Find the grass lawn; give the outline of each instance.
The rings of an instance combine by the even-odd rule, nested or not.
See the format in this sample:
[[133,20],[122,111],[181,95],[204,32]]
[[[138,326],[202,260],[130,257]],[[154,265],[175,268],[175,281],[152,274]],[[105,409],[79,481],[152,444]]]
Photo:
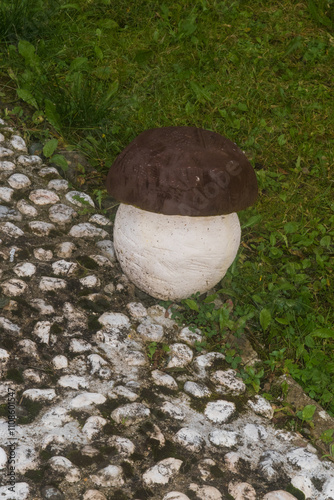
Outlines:
[[[216,295],[206,300],[194,299],[183,301],[181,315],[204,329],[207,335],[207,347],[224,351],[233,366],[238,366],[239,354],[223,342],[226,332],[240,333],[244,331],[257,346],[262,345],[263,366],[254,370],[242,369],[243,377],[262,393],[265,381],[284,372],[289,373],[330,413],[334,416],[334,299],[333,295],[334,211],[333,180],[334,156],[334,113],[333,106],[334,56],[334,0],[282,0],[278,1],[184,0],[159,2],[144,0],[84,0],[69,2],[62,0],[3,0],[0,7],[0,83],[1,115],[15,123],[29,141],[46,144],[44,154],[66,170],[66,163],[56,148],[74,148],[85,153],[95,174],[88,177],[83,167],[81,173],[81,189],[87,189],[99,202],[103,201],[105,176],[113,160],[133,138],[145,129],[174,125],[191,125],[215,131],[235,141],[246,153],[257,173],[261,196],[255,206],[239,214],[243,227],[242,244],[236,260],[218,287]],[[233,300],[214,310],[212,299]]]

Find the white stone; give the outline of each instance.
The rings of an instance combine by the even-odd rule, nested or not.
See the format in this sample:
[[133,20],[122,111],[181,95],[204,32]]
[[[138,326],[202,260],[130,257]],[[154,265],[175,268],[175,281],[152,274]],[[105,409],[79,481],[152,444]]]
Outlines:
[[35,248],[33,252],[34,254],[34,256],[37,260],[46,261],[52,260],[53,256],[53,254],[51,250],[46,250],[42,248]]
[[133,442],[127,438],[126,438],[119,436],[112,436],[109,441],[111,445],[115,446],[115,447],[120,454],[124,456],[128,456],[132,455],[135,451],[135,446]]
[[287,453],[286,456],[288,462],[299,467],[304,470],[308,470],[309,471],[319,466],[320,462],[316,455],[310,452],[303,448],[295,448]]
[[157,304],[152,306],[147,309],[148,315],[151,318],[152,322],[159,324],[164,327],[168,329],[178,329],[178,325],[175,321],[171,319],[171,312],[159,304]]
[[254,400],[256,401],[248,400],[247,404],[255,413],[265,417],[271,419],[273,418],[274,412],[273,408],[271,406],[270,402],[261,396],[257,395],[255,395]]
[[12,223],[10,222],[6,222],[4,223],[0,223],[0,230],[9,236],[15,238],[17,238],[24,235],[24,232],[18,227]]
[[85,389],[89,387],[89,383],[88,382],[84,377],[75,375],[63,375],[58,381],[58,385],[62,387],[75,389],[77,390],[80,388]]
[[175,419],[180,421],[184,420],[185,416],[185,415],[182,409],[178,406],[168,401],[165,401],[161,407],[161,410],[165,413],[166,413],[171,417]]
[[193,351],[187,345],[179,343],[175,343],[170,345],[170,351],[168,352],[169,356],[169,360],[166,368],[182,368],[188,365],[192,361],[193,357]]
[[327,480],[323,487],[323,490],[324,498],[326,498],[326,500],[330,500],[334,499],[334,477],[332,477]]
[[110,260],[110,262],[115,262],[116,260],[116,256],[113,243],[111,240],[101,240],[96,243],[96,245],[99,249],[102,255],[104,256]]
[[47,429],[51,429],[59,427],[63,427],[67,423],[73,420],[71,416],[69,415],[69,411],[65,408],[61,406],[53,406],[42,416],[41,421],[42,425]]
[[0,158],[7,157],[7,156],[11,156],[15,153],[13,151],[7,148],[0,146]]
[[138,394],[137,394],[126,387],[124,386],[116,386],[113,391],[108,393],[109,398],[117,399],[117,398],[121,397],[127,399],[131,401],[134,401],[138,399]]
[[56,398],[56,394],[54,389],[29,389],[25,391],[24,391],[22,395],[22,397],[26,397],[31,400],[34,401],[51,401],[55,399]]
[[79,223],[81,224],[74,225],[69,232],[69,235],[76,238],[89,238],[102,237],[106,237],[108,234],[105,230],[98,228],[90,223]]
[[164,334],[164,331],[162,326],[157,324],[153,324],[148,320],[144,320],[137,328],[137,332],[144,341],[151,342],[161,342],[163,338]]
[[49,210],[49,217],[51,221],[60,224],[65,224],[71,222],[72,220],[77,214],[72,208],[67,206],[68,205],[61,204],[58,204],[51,206]]
[[45,315],[49,315],[54,313],[55,311],[52,305],[48,304],[42,299],[32,299],[30,302],[31,305],[39,310],[40,314]]
[[193,483],[189,485],[189,489],[195,492],[196,492],[197,497],[201,500],[223,500],[223,498],[221,494],[218,489],[212,486],[199,486]]
[[53,179],[49,181],[47,188],[51,190],[52,189],[54,189],[56,191],[66,191],[68,188],[69,184],[67,180],[63,179]]
[[100,281],[98,277],[94,275],[90,275],[83,278],[79,279],[79,281],[83,287],[90,288],[99,287],[100,285]]
[[115,287],[113,283],[111,283],[107,284],[104,288],[104,292],[110,295],[114,295],[113,294],[115,291]]
[[47,321],[38,321],[35,326],[33,333],[39,338],[42,343],[48,344],[49,342],[50,336],[51,322]]
[[98,265],[98,266],[102,267],[104,266],[113,267],[113,266],[109,259],[106,257],[102,255],[97,254],[88,255],[90,256],[88,257],[95,261]]
[[184,391],[194,397],[201,398],[205,398],[210,396],[211,395],[211,391],[203,384],[190,381],[187,381],[184,385]]
[[64,473],[66,474],[65,479],[70,483],[74,482],[78,482],[80,479],[80,473],[79,469],[72,464],[68,459],[62,456],[56,456],[51,458],[48,462],[51,468],[57,472]]
[[42,160],[39,156],[35,155],[20,155],[17,159],[18,164],[25,166],[40,165],[42,164]]
[[108,364],[100,355],[96,354],[92,354],[87,357],[87,358],[91,364],[91,372],[90,372],[92,375],[99,372],[101,368],[107,365]]
[[41,377],[39,373],[32,369],[27,369],[23,371],[23,374],[25,381],[33,382],[34,384],[38,384],[42,381]]
[[52,266],[53,273],[58,276],[70,276],[77,270],[78,266],[78,264],[73,262],[69,262],[65,260],[61,260],[53,263]]
[[148,407],[140,403],[131,403],[124,405],[117,408],[111,413],[111,418],[118,423],[123,423],[126,427],[137,423],[149,417],[150,415],[150,411]]
[[107,419],[97,416],[90,416],[86,421],[82,429],[82,431],[90,440],[96,437],[103,428],[107,423]]
[[32,341],[29,339],[22,339],[18,344],[21,349],[22,352],[37,359],[39,358],[38,353],[37,347],[36,343]]
[[239,482],[235,483],[231,482],[228,486],[228,491],[230,495],[235,499],[233,500],[256,500],[256,492],[254,488],[248,483],[243,482]]
[[236,445],[237,443],[238,438],[238,434],[236,432],[223,430],[219,429],[216,429],[211,432],[210,431],[209,438],[210,442],[216,446],[220,446],[230,448]]
[[100,214],[95,214],[90,217],[89,222],[104,226],[109,226],[113,223],[108,218]]
[[30,216],[32,217],[36,217],[38,213],[37,209],[22,199],[18,201],[17,205],[16,205],[18,210],[24,215]]
[[204,446],[205,442],[201,434],[194,430],[189,428],[181,428],[174,436],[173,440],[183,446],[190,451],[195,452],[199,452]]
[[109,328],[127,328],[127,329],[131,326],[129,318],[124,314],[122,313],[117,313],[109,312],[111,313],[106,312],[101,315],[98,319],[99,323],[108,329]]
[[106,401],[106,399],[102,394],[98,393],[93,393],[85,392],[80,394],[73,399],[72,399],[70,403],[70,407],[76,409],[85,407],[93,405],[97,405],[102,404]]
[[5,451],[1,446],[0,449],[0,470],[4,469],[7,463],[7,456]]
[[67,358],[63,355],[58,355],[54,357],[52,361],[53,365],[54,368],[58,370],[60,369],[67,368],[68,366],[68,362]]
[[13,162],[7,161],[0,161],[0,172],[13,172],[11,171],[15,170],[15,164]]
[[236,409],[235,404],[231,402],[220,400],[208,403],[204,411],[205,416],[211,421],[215,423],[225,423],[235,413]]
[[42,221],[32,221],[28,223],[29,227],[34,234],[38,236],[48,236],[52,230],[55,230],[56,228],[53,224]]
[[17,173],[16,173],[12,175],[7,179],[8,184],[14,189],[23,189],[29,187],[31,184],[29,177],[23,174]]
[[188,327],[186,327],[181,330],[179,337],[180,340],[192,346],[195,346],[196,342],[202,342],[203,340],[203,336],[200,329],[196,329],[194,332]]
[[141,303],[137,302],[130,302],[132,303],[128,303],[127,306],[126,306],[129,311],[130,315],[135,319],[141,319],[147,317],[147,309]]
[[0,327],[1,327],[6,331],[19,334],[20,332],[20,327],[9,320],[7,318],[0,316]]
[[71,352],[80,353],[86,352],[91,350],[92,348],[91,344],[82,339],[71,339],[70,346],[70,350]]
[[148,486],[154,484],[167,484],[172,477],[178,473],[183,461],[173,458],[167,458],[162,460],[152,467],[146,471],[143,475],[143,480],[144,484]]
[[13,297],[22,295],[26,291],[27,287],[27,285],[24,281],[17,279],[11,279],[1,284],[2,289],[4,294]]
[[241,456],[238,453],[234,452],[229,452],[224,456],[224,460],[227,467],[231,472],[236,473],[238,472],[238,464],[240,460]]
[[21,137],[17,135],[13,135],[10,140],[10,143],[13,148],[18,151],[25,152],[27,152],[27,148],[25,142],[22,137]]
[[36,271],[36,267],[34,264],[27,262],[16,265],[13,270],[17,276],[22,277],[30,277],[34,275]]
[[37,205],[48,205],[58,203],[60,200],[57,194],[52,191],[44,189],[38,189],[33,191],[32,191],[29,196],[30,200]]
[[89,489],[91,490],[86,491],[84,495],[83,496],[83,500],[107,500],[107,497],[97,490]]
[[[28,483],[20,482],[15,484],[15,500],[25,500],[29,498],[30,494],[30,487]],[[1,486],[0,489],[0,496],[1,500],[13,500],[13,494],[8,488],[8,484],[5,486]]]
[[10,354],[4,349],[0,348],[0,363],[6,364],[10,357]]
[[311,499],[315,497],[314,493],[314,487],[310,478],[302,475],[296,475],[291,478],[291,484],[296,488],[303,492],[305,496],[307,499]]
[[216,384],[216,389],[218,393],[223,395],[227,394],[236,396],[241,394],[246,391],[246,386],[242,380],[237,376],[237,372],[233,369],[229,369],[224,371],[223,370],[219,370],[213,373],[211,379]]
[[93,483],[99,486],[106,487],[119,487],[124,484],[124,480],[122,475],[123,471],[121,467],[113,465],[110,465],[100,470],[94,475],[90,476]]
[[190,500],[189,497],[182,493],[177,491],[174,491],[167,493],[163,498],[162,500]]
[[241,231],[237,213],[220,216],[203,217],[171,216],[145,211],[130,205],[120,204],[116,216],[114,224],[114,244],[117,257],[123,271],[136,286],[152,296],[164,300],[174,300],[186,298],[199,291],[202,293],[209,290],[221,280],[232,263],[239,248]]
[[66,288],[66,281],[62,279],[58,278],[48,277],[42,277],[40,281],[39,288],[44,291],[51,291],[58,290]]
[[256,442],[260,440],[264,440],[267,438],[268,434],[264,426],[257,424],[255,424],[247,423],[244,428],[244,433],[245,437],[246,437],[252,441]]
[[3,220],[12,221],[20,221],[22,220],[22,216],[18,211],[13,208],[8,207],[3,205],[0,205],[0,220],[3,219]]
[[174,390],[178,389],[178,387],[177,383],[174,378],[170,375],[163,372],[159,370],[155,370],[151,372],[152,379],[153,379],[156,385],[167,387],[169,389]]
[[266,494],[263,498],[263,500],[296,500],[296,497],[285,491],[281,490],[277,490],[277,491],[270,492]]
[[73,204],[79,207],[84,207],[88,205],[95,207],[94,203],[91,197],[87,194],[83,192],[75,191],[69,191],[65,196],[68,201]]
[[45,177],[51,174],[56,176],[59,177],[59,173],[57,169],[54,167],[44,167],[39,170],[38,175],[41,177]]
[[67,258],[71,257],[73,252],[76,248],[76,246],[71,242],[61,242],[56,248],[56,254],[58,257]]
[[212,364],[216,361],[225,359],[225,356],[221,353],[215,352],[211,352],[209,353],[197,356],[194,361],[193,365],[198,371],[202,373],[203,371],[204,370],[212,366]]

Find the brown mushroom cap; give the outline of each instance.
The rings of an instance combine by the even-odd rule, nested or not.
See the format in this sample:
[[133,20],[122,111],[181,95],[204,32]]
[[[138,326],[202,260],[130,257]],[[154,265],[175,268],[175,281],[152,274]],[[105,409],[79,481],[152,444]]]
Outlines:
[[107,178],[107,187],[109,194],[122,203],[129,204],[147,211],[168,215],[205,216],[222,215],[243,210],[254,203],[258,192],[256,176],[252,166],[242,151],[233,142],[217,133],[194,127],[183,126],[159,128],[145,131],[135,138],[121,153],[110,168]]

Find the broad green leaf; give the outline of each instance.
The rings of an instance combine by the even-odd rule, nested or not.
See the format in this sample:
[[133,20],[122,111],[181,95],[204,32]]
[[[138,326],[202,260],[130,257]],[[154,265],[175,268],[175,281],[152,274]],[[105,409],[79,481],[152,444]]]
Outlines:
[[333,329],[321,328],[322,329],[317,329],[315,330],[310,334],[312,337],[316,337],[324,339],[330,338],[334,338],[334,331]]
[[289,222],[284,225],[284,230],[286,234],[296,233],[296,232],[298,228],[298,223],[294,222]]
[[38,69],[39,63],[39,58],[35,53],[35,48],[30,42],[23,40],[21,40],[18,44],[18,49],[19,53],[23,56],[27,64],[29,65],[39,72],[40,72],[39,67]]
[[250,217],[247,222],[244,223],[241,227],[241,229],[246,229],[244,228],[250,227],[258,223],[262,220],[262,216],[260,215],[253,215],[255,216]]
[[321,246],[329,248],[328,247],[330,246],[331,242],[331,236],[327,235],[322,238],[321,237],[320,244]]
[[88,61],[89,60],[85,57],[76,57],[71,63],[69,71],[76,71],[86,65],[87,65]]
[[314,405],[307,405],[303,408],[302,412],[302,416],[303,420],[311,420],[316,410],[316,406]]
[[94,47],[94,51],[96,56],[99,60],[102,60],[104,56],[103,57],[103,52],[101,48],[99,46],[95,45]]
[[25,89],[17,89],[17,93],[18,97],[30,105],[38,109],[38,105],[36,100],[31,93],[31,92]]
[[244,111],[248,111],[248,108],[246,104],[242,103],[238,103],[237,107],[238,107],[239,110]]
[[82,7],[81,8],[78,4],[74,3],[70,3],[60,6],[60,9],[68,9],[72,8],[77,10],[80,11]]
[[260,323],[263,330],[264,331],[266,331],[272,319],[270,311],[267,309],[265,308],[261,310],[260,315]]
[[55,155],[49,160],[53,163],[54,163],[61,168],[64,172],[68,170],[68,163],[64,156],[57,154],[59,155]]
[[43,154],[48,158],[52,156],[58,145],[58,140],[56,139],[51,139],[44,145],[43,150]]
[[57,131],[60,131],[61,127],[60,117],[56,109],[56,105],[48,99],[45,99],[45,115],[47,119],[51,124]]
[[119,83],[118,81],[114,81],[109,87],[109,89],[104,99],[104,103],[107,104],[110,100],[116,93],[118,89],[119,85]]
[[190,299],[185,299],[184,302],[190,309],[195,311],[198,312],[199,312],[199,308],[197,304],[194,300]]

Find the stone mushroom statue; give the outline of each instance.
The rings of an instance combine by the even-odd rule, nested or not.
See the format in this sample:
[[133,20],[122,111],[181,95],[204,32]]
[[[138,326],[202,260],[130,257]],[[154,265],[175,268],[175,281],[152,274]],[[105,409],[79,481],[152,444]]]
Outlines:
[[208,291],[221,280],[236,256],[240,242],[241,231],[237,212],[253,204],[258,192],[255,172],[244,154],[236,144],[217,133],[193,127],[177,126],[147,130],[136,137],[122,152],[111,167],[107,179],[107,191],[121,203],[117,212],[114,225],[114,244],[117,257],[123,271],[136,286],[153,297],[165,300],[179,300],[195,293]]

